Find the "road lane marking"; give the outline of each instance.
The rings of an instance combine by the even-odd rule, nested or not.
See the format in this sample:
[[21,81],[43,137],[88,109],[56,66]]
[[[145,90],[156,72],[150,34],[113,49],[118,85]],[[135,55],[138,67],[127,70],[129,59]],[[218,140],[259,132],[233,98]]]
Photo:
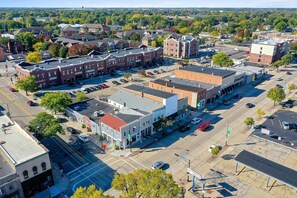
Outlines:
[[128,159],[130,159],[143,167],[147,169],[149,168],[147,167],[141,163],[139,162],[135,159],[131,157]]

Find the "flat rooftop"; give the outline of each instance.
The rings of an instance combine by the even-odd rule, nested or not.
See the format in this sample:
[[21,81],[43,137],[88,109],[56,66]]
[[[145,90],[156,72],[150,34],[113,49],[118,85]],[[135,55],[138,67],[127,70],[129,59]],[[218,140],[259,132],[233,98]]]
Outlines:
[[169,79],[164,78],[162,79],[158,79],[151,82],[164,86],[171,87],[171,88],[173,87],[177,89],[188,91],[195,92],[200,92],[205,90],[204,88],[200,87],[194,86],[183,84],[179,84],[175,82],[173,82]]
[[0,155],[0,180],[1,182],[1,178],[11,175],[17,172],[15,170],[13,167],[11,167],[9,163],[7,163],[5,158],[4,157]]
[[165,99],[175,96],[176,94],[171,93],[159,90],[153,89],[151,88],[138,85],[133,84],[125,87],[124,88],[126,89],[138,92],[143,92],[143,93],[159,97],[159,98],[163,98]]
[[[3,141],[6,143],[0,145],[0,149],[9,157],[13,164],[17,165],[44,154],[47,153],[47,150],[37,143],[33,138],[17,125],[12,122],[9,118],[0,113],[0,126],[2,126],[7,126],[3,128],[1,127],[0,130],[0,137],[1,141]],[[10,127],[9,125],[10,122]]]
[[121,50],[116,52],[103,54],[101,55],[87,56],[82,56],[76,57],[66,58],[62,60],[54,59],[47,60],[43,62],[36,64],[20,65],[23,69],[32,70],[35,68],[43,69],[45,70],[49,70],[54,69],[58,67],[66,67],[71,65],[82,64],[82,63],[96,61],[103,60],[111,56],[120,57],[122,57],[131,54],[139,54],[147,52],[155,51],[159,48],[148,47],[146,48],[137,48],[126,50]]
[[176,76],[171,76],[163,78],[168,81],[171,81],[172,83],[188,86],[200,88],[208,90],[215,88],[213,87],[218,87],[219,85],[208,83],[195,81],[179,78],[174,77]]
[[[262,138],[273,142],[279,144],[292,148],[297,149],[297,133],[293,130],[287,130],[283,128],[282,123],[283,121],[291,123],[296,123],[297,125],[297,113],[293,112],[294,111],[283,110],[279,110],[272,115],[268,117],[265,122],[261,125],[264,130],[262,131],[262,129],[257,129],[251,134],[254,136]],[[270,130],[270,134],[268,135],[264,133],[262,133],[266,130]],[[281,139],[278,138],[280,137]]]
[[255,40],[254,39],[253,44],[257,44],[270,45],[275,45],[280,43],[284,43],[285,41],[286,40],[276,39],[266,38],[268,39],[261,39]]
[[182,70],[189,71],[191,72],[202,73],[210,75],[219,76],[224,78],[232,75],[236,73],[233,71],[217,69],[217,68],[206,67],[196,66],[187,66],[179,69]]

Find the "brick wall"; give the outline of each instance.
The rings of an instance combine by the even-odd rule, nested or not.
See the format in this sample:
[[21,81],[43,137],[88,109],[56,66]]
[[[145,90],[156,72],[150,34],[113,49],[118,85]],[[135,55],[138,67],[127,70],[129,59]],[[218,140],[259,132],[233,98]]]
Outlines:
[[203,82],[208,83],[220,85],[222,84],[222,77],[218,76],[214,76],[206,74],[194,72],[183,70],[177,70],[179,69],[175,70],[175,75],[177,78],[181,78],[190,80]]
[[265,64],[271,64],[273,61],[273,56],[265,55],[261,54],[263,55],[251,53],[250,56],[250,62],[260,63]]

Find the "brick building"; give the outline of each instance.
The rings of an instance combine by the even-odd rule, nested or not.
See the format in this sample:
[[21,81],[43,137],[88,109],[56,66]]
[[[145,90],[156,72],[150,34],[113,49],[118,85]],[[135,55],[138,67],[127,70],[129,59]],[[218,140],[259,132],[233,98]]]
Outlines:
[[193,58],[197,56],[199,52],[199,41],[196,39],[190,36],[183,36],[182,38],[178,38],[171,36],[170,36],[164,40],[164,46],[163,51],[164,49],[164,55],[170,56],[172,57],[185,59],[189,58]]
[[0,61],[2,61],[6,60],[6,56],[5,54],[6,48],[7,47],[1,44],[0,45]]
[[270,64],[280,59],[281,57],[289,52],[289,45],[286,41],[282,40],[264,39],[260,40],[255,40],[252,45],[250,55],[250,62],[266,64]]
[[296,41],[297,39],[297,35],[290,33],[286,33],[271,31],[257,31],[252,33],[253,36],[256,35],[258,39],[276,39],[290,41]]
[[16,65],[16,69],[18,74],[18,79],[23,79],[28,76],[33,75],[37,77],[37,83],[40,88],[69,83],[74,82],[78,80],[109,73],[110,71],[120,69],[128,69],[134,67],[146,65],[150,65],[163,60],[163,52],[162,48],[155,48],[150,47],[146,48],[138,48],[127,50],[123,50],[112,53],[99,55],[95,55],[76,57],[71,57],[64,59],[56,60],[58,59],[48,60],[38,64],[30,64],[25,62],[21,62],[20,64]]

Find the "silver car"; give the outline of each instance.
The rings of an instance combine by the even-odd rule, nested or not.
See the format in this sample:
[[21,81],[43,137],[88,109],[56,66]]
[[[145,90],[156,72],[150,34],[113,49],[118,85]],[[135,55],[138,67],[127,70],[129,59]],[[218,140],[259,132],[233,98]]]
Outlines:
[[157,162],[153,164],[151,169],[154,170],[162,168],[164,166],[164,162],[162,161],[157,161]]
[[285,121],[284,122],[283,120],[282,125],[285,130],[287,130],[291,127],[289,127],[289,123]]

